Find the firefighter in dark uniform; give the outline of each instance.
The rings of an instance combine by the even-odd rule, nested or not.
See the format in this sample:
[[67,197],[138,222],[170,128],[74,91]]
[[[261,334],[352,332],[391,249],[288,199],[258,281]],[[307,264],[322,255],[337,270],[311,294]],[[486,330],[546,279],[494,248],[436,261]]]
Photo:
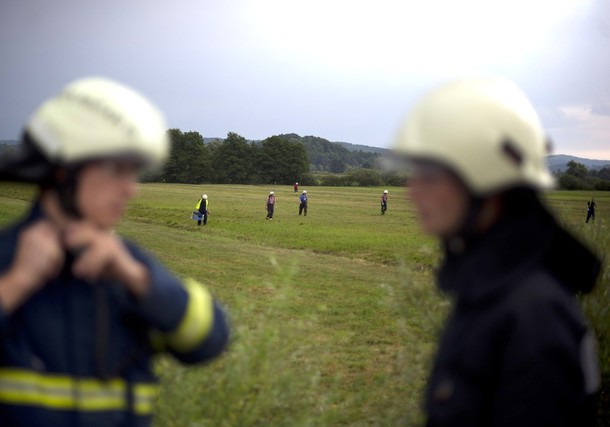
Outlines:
[[587,212],[586,223],[588,223],[591,219],[593,223],[594,221],[595,223],[595,211],[597,206],[595,200],[594,196],[591,200],[587,202]]
[[300,203],[299,206],[299,215],[301,215],[304,211],[304,216],[307,216],[308,208],[308,199],[307,192],[308,191],[304,190],[303,191],[299,198]]
[[185,363],[199,363],[216,357],[227,344],[229,334],[224,312],[204,286],[193,279],[179,280],[137,245],[121,239],[113,230],[124,213],[128,201],[135,196],[138,174],[145,165],[160,165],[167,157],[169,148],[164,117],[150,102],[128,87],[104,78],[85,78],[70,84],[59,94],[43,104],[26,124],[20,149],[14,156],[4,158],[0,166],[0,179],[36,183],[41,190],[27,215],[14,225],[0,231],[0,425],[4,427],[55,426],[150,426],[158,387],[151,358],[157,353],[165,352]]
[[396,150],[409,159],[411,172],[409,192],[425,232],[441,239],[444,256],[437,278],[439,288],[452,297],[454,304],[443,331],[424,400],[428,427],[553,426],[592,426],[595,414],[595,396],[600,384],[595,339],[588,327],[574,294],[588,292],[593,288],[600,271],[600,261],[559,224],[539,199],[539,191],[553,187],[553,179],[545,164],[548,145],[537,114],[523,93],[512,83],[501,78],[482,78],[449,83],[429,93],[413,109],[399,134]]

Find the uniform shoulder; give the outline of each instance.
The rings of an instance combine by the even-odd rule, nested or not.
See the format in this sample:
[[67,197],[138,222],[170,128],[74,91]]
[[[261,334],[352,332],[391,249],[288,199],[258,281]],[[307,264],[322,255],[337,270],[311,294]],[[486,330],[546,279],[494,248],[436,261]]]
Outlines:
[[543,328],[559,322],[569,324],[576,328],[578,324],[583,327],[586,323],[576,299],[559,280],[544,270],[540,270],[531,273],[515,286],[505,302],[505,309],[512,318],[514,322],[526,327]]

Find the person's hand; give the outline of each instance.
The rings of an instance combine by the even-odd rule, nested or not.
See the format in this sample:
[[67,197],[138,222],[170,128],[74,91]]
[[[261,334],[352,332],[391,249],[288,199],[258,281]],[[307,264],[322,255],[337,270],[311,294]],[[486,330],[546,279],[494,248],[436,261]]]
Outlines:
[[13,267],[30,286],[34,289],[40,287],[47,281],[59,275],[64,263],[65,259],[64,251],[61,244],[59,231],[50,221],[40,221],[21,232],[18,241],[13,263]]
[[104,278],[116,279],[127,286],[130,291],[136,296],[144,296],[150,287],[148,272],[145,266],[133,258],[119,238],[110,232],[99,229],[84,221],[71,223],[64,231],[64,243],[67,249],[75,253],[77,257],[72,267],[72,271],[75,276],[91,282]]
[[0,298],[3,308],[8,312],[12,312],[24,302],[28,297],[39,289],[48,281],[58,276],[65,262],[65,253],[61,243],[59,229],[50,222],[45,220],[41,220],[26,228],[19,234],[12,264],[8,272],[0,277]]

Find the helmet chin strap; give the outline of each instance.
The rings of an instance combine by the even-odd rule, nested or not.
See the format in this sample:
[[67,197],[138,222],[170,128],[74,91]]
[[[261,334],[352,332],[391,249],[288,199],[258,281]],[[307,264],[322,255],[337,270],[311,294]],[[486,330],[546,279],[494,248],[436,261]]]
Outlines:
[[79,168],[69,167],[65,167],[56,171],[54,190],[58,196],[59,202],[62,209],[65,213],[77,219],[82,219],[82,214],[78,208],[76,199],[78,183],[77,176],[79,172]]
[[453,253],[460,253],[464,251],[470,243],[474,241],[480,233],[479,227],[479,223],[484,203],[484,199],[471,194],[469,202],[469,207],[460,230],[452,236],[449,236],[444,239],[444,244],[447,250]]

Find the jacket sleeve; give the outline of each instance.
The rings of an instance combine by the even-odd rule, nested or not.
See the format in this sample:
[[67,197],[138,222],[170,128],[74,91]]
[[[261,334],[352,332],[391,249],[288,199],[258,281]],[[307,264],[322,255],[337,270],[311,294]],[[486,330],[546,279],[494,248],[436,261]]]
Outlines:
[[498,380],[497,394],[494,400],[496,418],[493,425],[498,427],[519,426],[525,427],[532,426],[589,426],[594,414],[588,402],[594,399],[587,396],[584,375],[585,368],[582,363],[596,363],[592,360],[583,360],[582,346],[586,331],[575,312],[575,305],[568,301],[546,300],[540,299],[536,301],[520,301],[521,304],[510,323],[502,365]]
[[207,288],[193,279],[179,280],[158,263],[132,246],[129,246],[132,255],[148,268],[150,279],[150,291],[146,296],[133,302],[133,311],[151,327],[150,341],[155,350],[169,352],[184,363],[197,363],[218,356],[227,345],[229,338],[229,328],[225,312],[214,300]]

